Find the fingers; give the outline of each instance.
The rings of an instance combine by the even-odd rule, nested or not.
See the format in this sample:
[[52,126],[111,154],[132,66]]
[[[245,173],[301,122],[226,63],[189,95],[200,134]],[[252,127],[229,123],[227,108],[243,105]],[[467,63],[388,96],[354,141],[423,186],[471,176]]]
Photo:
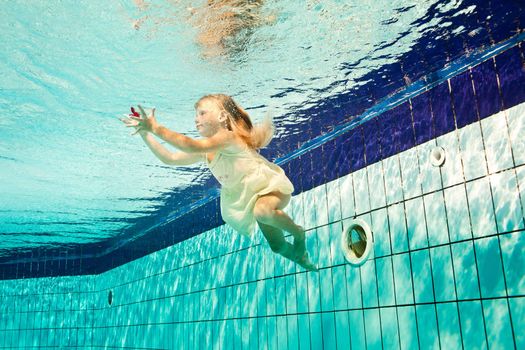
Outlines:
[[139,127],[140,128],[136,128],[136,130],[130,135],[132,136],[136,135],[138,133],[143,129]]
[[138,105],[138,107],[140,111],[140,113],[143,118],[147,118],[147,115],[145,111],[141,105]]

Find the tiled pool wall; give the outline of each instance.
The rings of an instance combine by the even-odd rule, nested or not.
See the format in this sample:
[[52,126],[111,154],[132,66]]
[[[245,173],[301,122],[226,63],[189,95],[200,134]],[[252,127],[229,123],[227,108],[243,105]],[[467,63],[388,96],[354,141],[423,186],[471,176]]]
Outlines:
[[[284,165],[300,193],[294,196],[287,211],[307,228],[307,247],[320,266],[320,272],[308,272],[273,253],[259,232],[253,242],[222,226],[96,276],[1,281],[0,347],[8,348],[34,344],[54,346],[90,345],[94,348],[113,347],[194,349],[203,348],[335,349],[388,348],[525,348],[525,243],[523,209],[525,205],[525,82],[522,46],[518,45],[421,94],[336,139]],[[368,262],[358,268],[347,265],[339,248],[341,231],[356,217],[368,222],[374,234],[374,251]],[[438,145],[446,150],[446,161],[441,168],[430,166],[429,153]],[[111,290],[112,304],[107,301]]]

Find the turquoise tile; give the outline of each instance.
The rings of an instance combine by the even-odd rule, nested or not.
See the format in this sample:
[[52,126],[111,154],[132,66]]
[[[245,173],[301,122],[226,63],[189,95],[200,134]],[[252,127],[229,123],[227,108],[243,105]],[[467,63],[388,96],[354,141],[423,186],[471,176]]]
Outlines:
[[347,218],[355,216],[355,205],[354,196],[353,177],[352,173],[340,178],[339,179],[339,183],[341,202],[341,210],[342,218]]
[[275,278],[275,309],[276,315],[282,315],[286,314],[286,290],[285,277],[277,277],[279,278]]
[[513,230],[524,229],[524,218],[518,191],[517,186],[517,180],[513,170],[505,172],[493,175],[490,178],[491,185],[493,196],[498,232],[507,232]]
[[350,349],[351,346],[350,341],[350,328],[348,312],[344,311],[345,312],[335,312],[335,324],[337,339],[337,349]]
[[456,296],[452,260],[449,246],[430,248],[431,260],[435,294],[435,298],[437,302],[456,300]]
[[312,228],[317,227],[317,210],[315,202],[315,193],[311,190],[303,193],[304,218],[304,226],[307,230]]
[[344,310],[348,309],[348,301],[346,284],[345,265],[340,265],[342,266],[337,266],[332,268],[333,288],[333,306],[335,310]]
[[498,237],[491,237],[480,239],[475,241],[475,248],[480,284],[482,298],[505,296],[505,291],[502,265],[500,257],[500,250],[498,241]]
[[257,332],[258,348],[261,349],[267,349],[269,348],[268,339],[268,335],[267,318],[263,317],[261,317],[257,319]]
[[318,272],[307,272],[308,292],[308,298],[309,312],[321,312],[321,302],[320,289],[319,274]]
[[464,173],[465,179],[468,181],[483,176],[487,175],[487,168],[484,149],[483,140],[481,132],[481,128],[479,122],[476,122],[458,130],[460,152],[463,164]]
[[286,317],[287,323],[287,334],[288,336],[287,341],[288,349],[295,350],[299,348],[298,323],[298,317],[295,315],[290,315]]
[[525,104],[523,103],[506,110],[510,135],[510,140],[514,158],[515,166],[525,164],[525,140],[522,135],[525,135]]
[[374,239],[374,252],[376,257],[379,257],[391,254],[391,246],[389,233],[387,209],[380,209],[371,213],[371,223],[370,227],[373,233]]
[[525,210],[525,167],[521,165],[521,167],[516,168],[516,173],[519,191],[519,195],[521,199],[521,206],[522,210]]
[[[275,279],[271,278],[273,279],[270,279],[266,280],[265,286],[266,292],[265,290],[267,305],[266,303],[267,309],[266,314],[269,315],[275,315],[276,313],[276,292]],[[224,308],[224,305],[220,307]]]
[[267,319],[266,317],[267,327],[267,337],[268,349],[278,349],[277,321],[277,317],[268,317]]
[[403,200],[403,195],[401,177],[401,173],[399,161],[397,154],[382,161],[383,164],[387,204],[392,204]]
[[366,345],[367,349],[382,349],[382,345],[381,330],[380,320],[379,309],[368,309],[364,311],[364,320],[366,336]]
[[443,191],[438,191],[424,196],[424,201],[426,217],[426,222],[428,230],[428,238],[430,246],[447,243],[449,242],[449,237],[447,227],[445,206],[444,204]]
[[285,316],[277,316],[276,319],[277,338],[278,348],[280,350],[287,350],[288,348],[288,344],[287,317]]
[[364,307],[374,307],[378,306],[377,284],[376,273],[375,260],[370,260],[360,267],[361,275],[362,290],[363,304]]
[[[284,277],[286,290],[286,312],[289,314],[293,313],[297,313],[297,292],[295,279],[296,275],[294,273],[293,275],[289,275]],[[250,300],[254,300],[252,299],[247,299]]]
[[420,250],[422,251],[411,252],[412,266],[412,275],[414,286],[414,291],[416,303],[434,302],[433,285],[431,273],[429,250]]
[[459,151],[458,138],[457,133],[453,131],[438,138],[437,140],[438,146],[441,146],[445,151],[446,156],[445,161],[441,167],[441,171],[443,183],[443,186],[446,187],[452,186],[463,182],[463,171],[461,161],[461,157]]
[[436,304],[439,333],[441,348],[450,349],[460,349],[462,346],[462,342],[459,321],[459,313],[457,303],[444,303],[442,304]]
[[330,247],[330,255],[332,260],[331,263],[333,265],[337,265],[347,263],[341,249],[341,241],[343,226],[343,222],[336,222],[329,225]]
[[416,305],[416,314],[418,325],[418,330],[420,345],[421,349],[439,349],[439,339],[437,327],[436,311],[434,305]]
[[377,208],[384,207],[386,204],[385,186],[383,176],[383,170],[381,162],[377,162],[367,167],[368,184],[373,191],[370,191],[370,209],[372,210]]
[[455,280],[458,300],[479,298],[480,294],[478,284],[478,275],[476,265],[473,242],[468,241],[451,245],[452,253],[452,257],[455,275]]
[[508,295],[511,296],[525,295],[525,235],[523,231],[513,233],[500,236],[500,242],[506,281]]
[[405,202],[406,211],[407,231],[408,238],[410,247],[411,250],[428,247],[428,242],[424,210],[423,199],[421,198],[417,198]]
[[480,178],[482,179],[467,183],[466,187],[469,205],[473,236],[476,237],[480,237],[495,234],[496,232],[496,222],[492,202],[491,190],[488,178]]
[[321,269],[318,274],[319,274],[320,283],[321,311],[334,311],[334,299],[333,288],[332,271],[331,267],[326,269]]
[[399,203],[392,206],[388,207],[388,214],[390,229],[391,240],[393,253],[405,252],[408,250],[407,229],[405,222],[405,213],[403,203]]
[[410,264],[410,254],[401,254],[392,256],[393,264],[393,270],[395,282],[395,289],[396,299],[397,305],[404,304],[410,304],[414,303],[414,296],[412,286],[412,276]]
[[322,326],[323,322],[321,314],[309,314],[310,324],[310,331],[311,349],[323,349],[323,331]]
[[336,337],[335,320],[335,316],[333,312],[324,312],[321,314],[322,324],[323,348],[326,349],[335,349],[337,345],[336,346],[337,341]]
[[330,235],[330,226],[323,226],[316,229],[317,235],[318,241],[317,239],[319,253],[319,257],[317,261],[320,268],[325,267],[332,266],[331,250]]
[[393,279],[393,275],[392,260],[390,256],[382,258],[376,258],[377,280],[378,287],[379,305],[382,306],[388,306],[395,305],[394,284]]
[[355,200],[355,209],[357,215],[370,211],[370,207],[369,188],[366,167],[353,173],[354,186]]
[[327,197],[328,205],[328,222],[331,223],[335,221],[341,220],[342,216],[341,209],[341,202],[339,184],[339,180],[337,179],[326,184]]
[[[311,261],[318,264],[320,257],[317,230],[314,230],[306,232],[306,247],[309,253]],[[303,269],[299,267],[298,270],[302,272]]]
[[310,350],[310,327],[309,316],[310,315],[307,314],[303,315],[298,315],[298,326],[299,346],[299,350]]
[[404,152],[399,155],[401,170],[403,186],[404,198],[407,199],[413,198],[422,194],[421,186],[420,182],[419,165],[418,166],[419,161],[417,152],[417,148],[412,148]]
[[432,140],[417,147],[418,148],[419,160],[421,183],[422,189],[424,194],[438,190],[442,188],[441,180],[441,176],[440,169],[431,165],[430,161],[431,157],[431,153],[436,146],[436,140]]
[[295,274],[296,285],[297,291],[296,298],[297,296],[297,312],[300,313],[308,312],[308,296],[307,277],[306,273]]
[[397,313],[396,308],[381,308],[380,311],[381,321],[381,325],[382,341],[384,349],[400,349],[399,337],[398,328]]
[[486,330],[488,342],[488,347],[491,349],[499,348],[504,349],[512,349],[514,345],[512,330],[509,314],[508,302],[504,299],[499,299],[497,300],[483,300],[483,312],[486,324],[487,325]]
[[326,185],[322,184],[312,190],[315,201],[316,211],[316,226],[324,225],[328,224],[328,205],[327,198]]
[[525,297],[520,297],[518,298],[510,298],[509,301],[512,319],[514,333],[516,344],[516,349],[521,349],[525,348],[525,332],[522,330],[525,329]]
[[346,277],[346,281],[348,304],[348,309],[358,309],[362,307],[361,279],[360,274],[360,269],[347,264],[345,265]]
[[300,193],[300,194],[293,196],[290,201],[291,209],[292,210],[288,209],[291,217],[298,225],[305,226],[303,198],[304,194],[305,193]]
[[445,202],[449,232],[451,242],[472,238],[471,226],[470,224],[467,200],[465,187],[462,183],[461,185],[452,187],[444,190]]
[[506,120],[504,112],[500,112],[495,115],[481,120],[481,124],[485,146],[488,169],[490,174],[506,169],[511,168],[513,164],[509,139],[509,132],[508,132]]
[[399,322],[400,348],[409,350],[419,348],[416,317],[415,308],[414,306],[398,307],[397,309]]

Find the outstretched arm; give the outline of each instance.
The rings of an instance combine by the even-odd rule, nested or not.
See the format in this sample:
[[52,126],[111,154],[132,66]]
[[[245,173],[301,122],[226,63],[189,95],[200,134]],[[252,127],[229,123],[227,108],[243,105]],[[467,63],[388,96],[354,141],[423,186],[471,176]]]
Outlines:
[[160,159],[164,163],[170,165],[188,165],[196,163],[204,159],[204,155],[201,153],[172,152],[168,150],[157,141],[150,133],[146,132],[139,132],[139,133],[146,144],[156,157]]
[[184,152],[189,153],[203,153],[216,151],[221,149],[228,145],[233,141],[233,137],[232,133],[226,130],[221,130],[211,137],[204,139],[194,139],[177,132],[168,129],[158,123],[154,115],[155,109],[152,110],[148,117],[143,108],[139,105],[138,107],[140,111],[141,117],[131,117],[137,121],[139,130],[149,131],[170,144]]

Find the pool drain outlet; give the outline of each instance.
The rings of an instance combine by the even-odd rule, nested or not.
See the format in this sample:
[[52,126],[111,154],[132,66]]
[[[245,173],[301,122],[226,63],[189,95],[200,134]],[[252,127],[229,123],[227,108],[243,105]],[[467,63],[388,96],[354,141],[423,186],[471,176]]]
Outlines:
[[430,159],[431,157],[431,162],[432,166],[437,167],[441,167],[444,163],[446,158],[446,154],[444,148],[439,146],[434,148],[431,152]]
[[341,248],[346,259],[352,266],[360,266],[364,264],[368,258],[373,244],[373,240],[372,233],[368,224],[364,221],[360,219],[356,219],[350,223],[350,225],[345,229],[343,231],[341,239]]

